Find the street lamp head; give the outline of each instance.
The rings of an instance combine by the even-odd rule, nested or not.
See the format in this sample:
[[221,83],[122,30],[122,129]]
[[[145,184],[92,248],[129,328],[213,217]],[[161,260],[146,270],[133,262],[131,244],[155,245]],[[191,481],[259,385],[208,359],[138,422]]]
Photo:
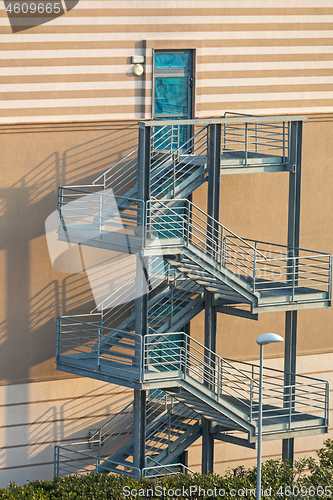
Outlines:
[[260,345],[264,345],[272,343],[281,342],[285,340],[280,336],[276,334],[272,333],[267,333],[259,336],[256,340],[257,344]]

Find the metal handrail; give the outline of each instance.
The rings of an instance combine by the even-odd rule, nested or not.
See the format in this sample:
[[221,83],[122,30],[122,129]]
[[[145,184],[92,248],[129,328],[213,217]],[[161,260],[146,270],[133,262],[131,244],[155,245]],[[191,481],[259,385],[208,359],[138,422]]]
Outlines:
[[168,244],[168,240],[175,238],[181,240],[179,244],[186,246],[192,245],[212,258],[220,268],[225,267],[241,278],[245,276],[252,278],[252,289],[255,293],[259,284],[261,293],[266,293],[283,285],[283,289],[291,291],[293,300],[296,294],[301,287],[315,288],[327,292],[331,295],[332,283],[332,258],[329,253],[293,248],[294,255],[290,255],[291,248],[287,246],[274,244],[275,249],[281,248],[287,251],[279,256],[277,249],[272,257],[268,256],[269,248],[260,248],[264,245],[270,246],[270,244],[241,238],[186,199],[169,200],[153,198],[146,202],[147,238],[151,232],[155,232],[159,238],[159,242],[161,246]]
[[[230,396],[241,404],[251,420],[257,420],[258,390],[254,370],[257,366],[238,362],[234,365],[182,332],[168,333],[159,333],[151,329],[148,335],[144,336],[114,329],[113,334],[119,334],[120,341],[110,336],[101,350],[104,335],[102,326],[88,332],[88,344],[86,332],[80,329],[74,332],[61,328],[61,321],[58,329],[57,342],[58,347],[57,360],[65,352],[70,361],[71,351],[75,356],[82,352],[86,357],[90,344],[91,350],[89,357],[95,359],[99,370],[103,373],[104,363],[111,359],[113,363],[113,371],[115,375],[127,378],[131,375],[134,381],[144,384],[147,379],[148,383],[163,381],[163,373],[172,371],[174,380],[183,379],[191,385],[199,383],[203,390],[209,390],[208,395],[222,404],[224,396]],[[274,408],[279,409],[281,418],[285,416],[288,411],[302,414],[306,411],[326,415],[328,402],[327,382],[302,375],[299,383],[297,374],[293,374],[295,381],[288,384],[282,377],[283,372],[276,372],[272,369],[268,369],[268,373],[275,373],[275,377],[269,376],[267,380],[265,369],[263,397],[269,406],[264,410],[264,416],[268,418],[274,412]],[[136,365],[136,371],[131,374],[130,367]]]
[[[179,471],[172,472],[172,468],[179,468],[181,469],[183,474],[188,473],[195,474],[195,472],[183,464],[179,463],[174,463],[176,464],[159,465],[148,467],[143,468],[142,471],[142,476],[146,475],[146,472],[151,470],[156,471],[156,474],[149,474],[149,476],[146,476],[150,478],[159,477],[166,474],[169,475],[174,475],[179,474]],[[169,471],[171,472],[164,472],[165,470]],[[162,471],[159,473],[158,475],[158,471]]]
[[[148,207],[153,203],[156,203],[162,206],[169,211],[178,218],[180,218],[187,223],[189,228],[192,226],[190,219],[194,216],[193,212],[193,208],[197,210],[209,219],[211,223],[206,222],[202,219],[198,217],[200,220],[212,228],[213,231],[215,231],[215,225],[216,225],[223,230],[226,231],[246,245],[246,246],[266,259],[266,256],[261,252],[251,245],[245,240],[240,237],[224,226],[219,222],[210,216],[205,212],[187,199],[167,200],[161,200],[151,196],[151,200],[146,201]],[[171,207],[171,208],[167,205],[168,201],[170,203],[183,203],[188,205],[187,214],[185,219],[177,212]],[[207,233],[201,233],[204,234],[207,236]],[[180,208],[179,206],[174,208]],[[148,210],[148,211],[152,210],[148,208]]]
[[[133,407],[133,402],[131,402],[121,410],[121,412],[116,415],[115,415],[107,422],[102,425],[95,433],[90,436],[88,442],[90,442],[94,441],[95,437],[99,435],[99,441],[103,440],[101,439],[103,435],[102,433],[105,428],[109,429],[110,424],[116,419],[118,424],[119,422],[119,415],[124,414],[126,414],[127,417],[129,413],[132,413],[133,413],[133,410],[129,412],[129,408]],[[106,434],[106,433],[107,432],[103,433]]]
[[[323,382],[323,380],[310,376],[306,375],[296,374],[292,372],[282,370],[274,369],[276,368],[265,367],[265,372],[274,372],[280,375],[281,375],[282,379],[285,375],[295,375],[299,378],[304,378],[319,382]],[[240,363],[247,366],[251,367],[252,370],[257,368],[259,370],[260,366],[253,363],[251,363],[244,361],[240,361],[242,362],[229,358],[223,358],[228,361],[232,364],[233,363]],[[276,378],[276,376],[274,377],[271,378]],[[258,373],[259,376],[259,371]]]
[[91,183],[94,185],[100,180],[100,179],[105,178],[106,174],[107,174],[112,170],[116,168],[119,164],[125,160],[134,153],[138,151],[138,147],[136,147],[129,153],[119,161],[104,172]]
[[[186,334],[182,333],[164,334],[163,341],[156,344],[153,340],[153,356],[157,356],[158,360],[155,364],[150,358],[150,363],[154,366],[160,369],[179,369],[182,365],[182,370],[187,380],[192,376],[189,374],[199,375],[201,379],[201,383],[210,382],[212,391],[219,396],[219,387],[224,387],[229,395],[227,382],[233,383],[232,392],[234,397],[242,402],[246,407],[251,408],[251,418],[255,418],[254,403],[258,404],[254,398],[257,392],[253,390],[253,385],[258,385],[256,380],[245,372],[239,369],[214,353],[195,340],[191,338],[191,344],[195,344],[200,347],[203,360],[198,359],[198,356],[193,356],[189,351],[189,341]],[[286,384],[282,379],[280,385],[272,384],[268,389],[264,389],[263,394],[264,399],[280,401],[285,404],[287,398],[285,392],[289,390],[303,391],[301,395],[293,396],[293,406],[296,403],[306,408],[311,408],[313,412],[319,410],[325,412],[328,404],[326,392],[327,382],[320,380],[314,380],[310,377],[302,376],[303,380],[308,380],[312,382],[308,383],[300,383],[296,381],[294,384]],[[225,368],[221,369],[221,364],[226,365],[240,374],[241,378],[237,382],[224,374]],[[147,347],[148,335],[145,341],[145,349],[146,353],[145,357],[146,363],[149,356],[149,343]],[[184,340],[178,340],[172,341],[173,335],[182,335]],[[216,380],[218,366],[222,381]],[[321,392],[324,396],[324,399],[319,397],[319,392],[320,385],[323,385]],[[247,403],[244,399],[244,390],[248,394]],[[264,416],[274,410],[265,409]],[[153,338],[161,337],[158,335],[154,334],[149,336]],[[165,352],[160,354],[159,350]],[[242,390],[241,394],[237,388]],[[200,352],[196,348],[194,351]],[[245,380],[250,381],[245,384]],[[281,409],[285,407],[282,404]],[[209,359],[207,362],[203,361]]]
[[286,119],[286,116],[265,116],[255,117],[247,116],[244,118],[222,118],[200,119],[181,119],[176,122],[173,120],[148,120],[141,122],[147,127],[156,126],[177,125],[205,125],[231,123],[260,123],[287,122],[302,121],[306,121],[309,119],[304,116],[288,116]]
[[98,304],[97,304],[95,308],[90,311],[90,314],[94,313],[94,312],[102,306],[104,306],[105,302],[110,301],[108,300],[116,294],[119,296],[119,292],[123,287],[127,287],[128,284],[133,282],[134,277],[135,279],[136,274],[134,274],[124,283],[121,286],[121,287],[111,293],[111,294]]

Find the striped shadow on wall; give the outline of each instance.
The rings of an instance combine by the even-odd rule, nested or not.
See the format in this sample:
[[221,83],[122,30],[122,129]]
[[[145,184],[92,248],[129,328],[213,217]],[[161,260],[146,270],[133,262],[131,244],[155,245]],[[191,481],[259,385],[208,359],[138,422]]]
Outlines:
[[[37,26],[28,18],[16,22],[25,24],[26,29],[13,34],[3,1],[0,6],[0,88],[1,98],[0,123],[56,122],[110,120],[137,120],[151,117],[152,48],[162,42],[166,49],[176,41],[179,49],[196,48],[196,117],[221,116],[226,109],[254,113],[307,113],[332,112],[333,80],[333,3],[321,0],[280,0],[278,8],[273,0],[241,0],[236,4],[229,0],[179,2],[170,0],[164,2],[127,0],[121,1],[108,0],[80,1],[76,6],[68,0],[66,12],[53,20]],[[145,75],[138,77],[133,76],[132,55],[146,55]]]

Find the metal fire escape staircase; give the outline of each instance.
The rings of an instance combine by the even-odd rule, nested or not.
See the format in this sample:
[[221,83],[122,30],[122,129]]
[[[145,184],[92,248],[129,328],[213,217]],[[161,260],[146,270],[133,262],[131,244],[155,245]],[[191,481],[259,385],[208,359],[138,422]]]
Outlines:
[[[201,418],[213,421],[217,439],[230,431],[245,432],[249,444],[256,441],[258,414],[258,367],[221,358],[185,333],[184,328],[204,307],[204,289],[212,293],[217,311],[252,316],[261,312],[331,306],[332,280],[332,255],[241,238],[185,198],[208,179],[208,133],[211,122],[191,120],[191,138],[183,144],[179,143],[181,125],[146,123],[150,131],[149,151],[135,150],[97,179],[92,186],[62,187],[59,191],[59,239],[139,255],[150,263],[149,281],[160,278],[159,285],[149,292],[147,333],[144,337],[135,333],[134,301],[115,306],[114,297],[133,296],[134,278],[104,300],[90,315],[62,317],[58,319],[57,338],[57,367],[62,370],[107,381],[136,389],[161,390],[155,400],[170,402],[152,416],[147,406],[146,445],[146,468],[139,471],[134,466],[131,415],[126,411],[122,418],[116,417],[93,434],[87,450],[56,446],[56,474],[61,475],[76,471],[122,472],[136,477],[183,470],[173,462],[201,435]],[[265,369],[263,434],[266,440],[328,431],[328,384],[320,380],[290,374],[293,383],[288,383],[288,373]],[[290,121],[281,120],[232,118],[224,121],[220,167],[222,174],[253,172],[292,171],[290,140]],[[149,199],[137,199],[136,173],[141,161],[149,162]],[[125,421],[127,432],[121,431]],[[93,452],[94,438],[98,446]]]

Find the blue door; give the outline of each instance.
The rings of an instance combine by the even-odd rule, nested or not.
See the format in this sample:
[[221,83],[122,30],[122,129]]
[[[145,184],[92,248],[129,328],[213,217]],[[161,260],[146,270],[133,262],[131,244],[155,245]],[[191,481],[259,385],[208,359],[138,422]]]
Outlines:
[[[154,56],[154,95],[153,118],[162,120],[171,119],[191,119],[192,115],[193,57],[191,49],[183,51],[155,51]],[[182,147],[186,149],[191,146],[187,142],[190,136],[190,126],[175,126],[174,128],[170,127],[162,129],[160,134],[155,135],[154,148],[161,150],[175,150]],[[154,132],[158,132],[157,126]]]

